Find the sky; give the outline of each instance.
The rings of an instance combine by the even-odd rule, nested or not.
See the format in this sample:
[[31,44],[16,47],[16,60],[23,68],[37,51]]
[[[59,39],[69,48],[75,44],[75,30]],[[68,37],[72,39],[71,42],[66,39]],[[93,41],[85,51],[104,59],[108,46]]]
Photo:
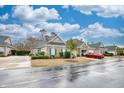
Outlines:
[[77,5],[68,5],[70,6],[64,5],[63,6],[57,5],[45,5],[38,6],[40,5],[26,6],[18,6],[10,5],[8,6],[0,6],[0,35],[7,35],[11,37],[13,42],[17,42],[31,36],[36,37],[40,35],[40,31],[41,29],[45,29],[49,32],[55,32],[61,36],[64,40],[67,40],[71,38],[75,38],[82,39],[87,42],[102,42],[107,45],[115,45],[124,46],[124,6],[108,6],[84,5],[81,6]]

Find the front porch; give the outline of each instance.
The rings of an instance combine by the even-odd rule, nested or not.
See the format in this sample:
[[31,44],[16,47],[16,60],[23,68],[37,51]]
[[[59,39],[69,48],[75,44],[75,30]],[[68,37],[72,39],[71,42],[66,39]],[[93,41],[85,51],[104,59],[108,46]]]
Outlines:
[[60,53],[64,53],[66,50],[65,46],[47,46],[46,55],[50,57],[60,57]]

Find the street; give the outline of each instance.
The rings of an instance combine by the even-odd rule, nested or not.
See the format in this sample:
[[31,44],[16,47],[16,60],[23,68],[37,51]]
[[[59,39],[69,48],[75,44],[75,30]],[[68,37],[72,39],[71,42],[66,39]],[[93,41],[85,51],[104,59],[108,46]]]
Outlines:
[[42,68],[28,68],[18,69],[4,70],[0,70],[0,87],[3,88],[7,87],[8,88],[124,88],[124,60],[118,60],[118,57],[117,60],[109,62],[107,61],[101,61],[92,63],[88,63],[77,65],[66,66],[60,67]]

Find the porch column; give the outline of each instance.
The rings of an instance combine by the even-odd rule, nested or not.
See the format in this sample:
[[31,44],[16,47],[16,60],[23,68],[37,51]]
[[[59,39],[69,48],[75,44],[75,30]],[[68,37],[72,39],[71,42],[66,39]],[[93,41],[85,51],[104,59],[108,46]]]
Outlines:
[[81,53],[82,55],[82,50],[80,48],[80,57],[82,56]]

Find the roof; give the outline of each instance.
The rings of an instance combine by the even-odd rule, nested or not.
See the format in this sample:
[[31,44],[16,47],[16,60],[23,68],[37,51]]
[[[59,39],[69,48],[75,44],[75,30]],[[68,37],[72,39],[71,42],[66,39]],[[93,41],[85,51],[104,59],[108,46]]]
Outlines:
[[112,45],[114,46],[106,46],[104,47],[108,49],[108,51],[115,51],[117,47],[118,46]]
[[97,48],[104,47],[104,46],[102,42],[96,42],[98,43],[94,43],[88,44],[88,45],[93,48]]
[[42,40],[37,40],[39,41],[35,41],[35,44],[33,48],[41,48],[45,46],[46,42],[45,42]]
[[10,44],[6,43],[5,42],[6,39],[11,38],[8,36],[0,36],[0,45],[2,46],[6,46],[4,45],[10,46]]
[[52,32],[53,33],[49,33],[43,34],[43,37],[39,40],[37,41],[35,46],[33,47],[36,48],[41,48],[45,46],[46,44],[55,45],[66,45],[62,42],[63,43],[59,42],[53,42],[54,39],[58,37],[59,37],[56,33]]
[[85,42],[81,41],[83,40],[73,39],[74,41],[77,45],[77,47],[81,47],[81,45]]

